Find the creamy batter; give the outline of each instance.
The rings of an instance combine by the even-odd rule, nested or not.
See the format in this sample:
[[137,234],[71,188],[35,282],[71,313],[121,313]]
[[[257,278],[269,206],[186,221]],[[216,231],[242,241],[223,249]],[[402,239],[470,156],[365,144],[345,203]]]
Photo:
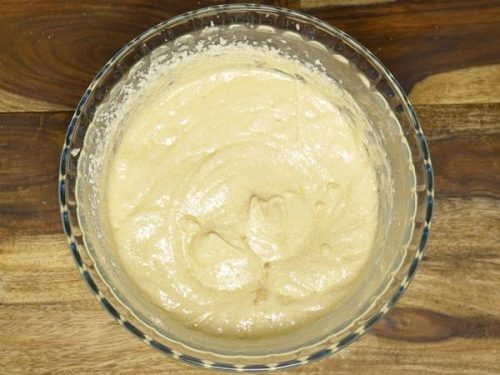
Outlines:
[[215,52],[209,50],[192,55],[164,70],[138,92],[121,126],[125,130],[110,163],[106,186],[107,212],[118,257],[128,275],[138,288],[171,317],[188,326],[210,334],[243,337],[270,335],[303,325],[323,315],[353,291],[369,258],[377,226],[378,192],[374,167],[365,147],[364,131],[370,125],[349,95],[318,71],[265,49],[228,46]]

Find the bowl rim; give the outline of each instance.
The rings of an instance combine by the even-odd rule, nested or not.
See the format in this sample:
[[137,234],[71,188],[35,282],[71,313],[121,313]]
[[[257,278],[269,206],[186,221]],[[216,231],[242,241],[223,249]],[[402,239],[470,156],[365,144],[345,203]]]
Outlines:
[[[375,55],[355,39],[336,27],[313,16],[298,11],[276,6],[253,4],[227,4],[206,7],[180,14],[151,27],[137,36],[121,48],[104,66],[93,79],[79,102],[68,127],[60,158],[58,192],[62,224],[72,254],[76,264],[86,283],[97,299],[108,313],[131,333],[152,347],[165,354],[188,364],[221,371],[236,371],[257,372],[291,368],[314,362],[331,355],[356,341],[390,311],[407,289],[415,274],[423,255],[429,237],[434,203],[434,175],[427,140],[422,130],[416,113],[408,98],[393,75],[379,60]],[[69,206],[67,201],[69,185],[67,179],[67,172],[69,161],[72,157],[76,157],[71,149],[72,139],[78,127],[80,117],[93,91],[100,82],[105,73],[127,53],[148,37],[161,29],[167,28],[179,21],[214,12],[243,11],[252,11],[255,10],[296,17],[305,22],[312,23],[323,28],[361,51],[370,62],[375,64],[402,102],[411,120],[424,161],[426,193],[426,207],[424,224],[418,247],[418,253],[413,260],[405,276],[392,296],[387,296],[387,301],[379,311],[369,319],[367,323],[354,332],[348,333],[333,346],[325,346],[326,339],[317,341],[310,346],[320,346],[318,350],[307,356],[276,363],[265,362],[247,365],[240,365],[232,363],[216,363],[177,351],[149,337],[124,317],[102,293],[82,260],[81,247],[84,252],[88,251],[86,246],[80,246],[75,239],[74,231],[79,229],[80,223],[71,219],[71,211],[77,208]]]

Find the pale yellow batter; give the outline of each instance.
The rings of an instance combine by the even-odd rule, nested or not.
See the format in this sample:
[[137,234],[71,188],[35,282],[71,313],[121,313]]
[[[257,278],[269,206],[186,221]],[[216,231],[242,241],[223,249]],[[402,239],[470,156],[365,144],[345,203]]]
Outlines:
[[161,71],[138,93],[121,125],[126,130],[110,164],[106,187],[107,210],[119,258],[129,276],[146,295],[172,317],[186,325],[211,334],[244,337],[269,335],[302,325],[323,315],[352,291],[369,258],[377,226],[378,192],[374,167],[365,148],[364,132],[369,124],[349,95],[321,74],[293,60],[278,56],[272,51],[248,47],[228,47],[199,53]]

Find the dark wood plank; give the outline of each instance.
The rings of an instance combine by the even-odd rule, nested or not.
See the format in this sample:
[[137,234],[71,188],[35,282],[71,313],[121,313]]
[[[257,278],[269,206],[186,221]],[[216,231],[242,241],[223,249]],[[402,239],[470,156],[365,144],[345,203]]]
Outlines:
[[430,147],[435,167],[436,193],[437,197],[448,196],[489,196],[500,198],[500,133],[493,135],[472,135],[461,137],[456,137],[433,141]]
[[58,170],[58,163],[67,126],[71,116],[71,112],[56,113],[0,114],[0,238],[13,237],[27,234],[31,235],[59,232],[60,222],[57,192]]
[[[159,2],[151,0],[128,0],[103,3],[98,0],[71,2],[56,0],[34,2],[10,0],[0,2],[0,92],[15,94],[19,101],[26,97],[26,107],[52,106],[75,107],[86,86],[104,63],[124,44],[142,31],[163,20],[188,10],[214,4],[210,1]],[[500,0],[453,1],[439,0],[427,0],[416,2],[400,1],[360,6],[325,7],[306,9],[310,13],[336,25],[355,37],[378,55],[408,91],[418,81],[427,76],[440,72],[471,66],[500,63],[500,26]],[[295,8],[301,7],[299,1],[278,1],[270,2]],[[35,105],[29,100],[36,100],[42,103]]]
[[376,54],[395,76],[405,89],[409,92],[415,83],[430,75],[471,66],[500,63],[500,30],[498,26],[500,18],[500,0],[481,0],[439,1],[427,0],[425,1],[398,1],[363,7],[347,7],[333,11],[330,7],[309,10],[310,13],[337,26],[353,36]]
[[[52,106],[63,106],[74,107],[95,74],[121,47],[134,37],[159,22],[189,10],[215,4],[209,1],[202,2],[193,0],[167,2],[132,0],[103,2],[99,0],[89,0],[74,2],[55,0],[34,2],[30,1],[7,0],[0,2],[0,25],[2,25],[0,40],[0,100],[2,91],[15,94],[19,102],[24,98],[41,101],[49,111]],[[275,1],[275,3],[286,6],[290,4],[286,1]],[[26,110],[34,104],[28,101]]]

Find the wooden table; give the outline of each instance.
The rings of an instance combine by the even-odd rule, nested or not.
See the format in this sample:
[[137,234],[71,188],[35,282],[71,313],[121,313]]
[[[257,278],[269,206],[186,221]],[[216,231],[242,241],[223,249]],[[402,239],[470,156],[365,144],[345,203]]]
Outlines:
[[[500,1],[486,0],[465,1],[291,0],[275,3],[315,15],[343,29],[373,51],[389,68],[410,95],[429,139],[436,176],[436,207],[430,244],[416,278],[401,302],[371,333],[352,346],[331,358],[295,371],[304,374],[433,374],[500,374]],[[134,338],[109,317],[87,289],[70,256],[60,223],[57,195],[58,162],[64,134],[73,110],[85,88],[102,65],[124,44],[134,36],[158,22],[185,11],[216,3],[212,1],[101,1],[37,1],[3,0],[0,4],[0,374],[75,373],[166,373],[199,374],[201,370],[183,365],[165,357]]]

